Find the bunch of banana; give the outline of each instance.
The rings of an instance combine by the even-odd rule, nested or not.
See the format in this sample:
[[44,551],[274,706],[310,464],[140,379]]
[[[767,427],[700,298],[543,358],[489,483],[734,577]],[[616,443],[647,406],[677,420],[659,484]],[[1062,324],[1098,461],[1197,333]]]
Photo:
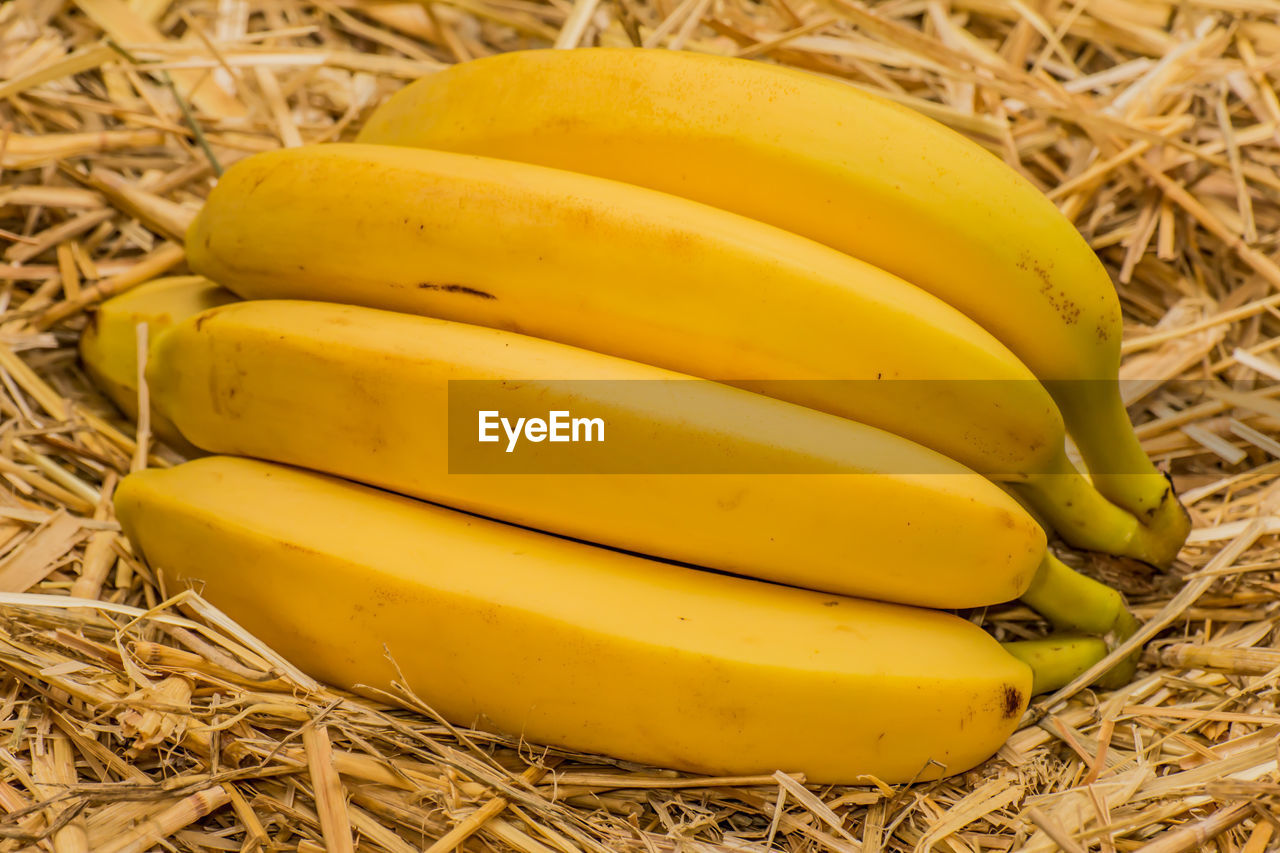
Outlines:
[[[1006,738],[1033,694],[1074,680],[1138,627],[1119,594],[1059,562],[1023,501],[1070,544],[1167,565],[1185,537],[1185,516],[1167,489],[1152,503],[1151,468],[1116,479],[1072,414],[1067,421],[1105,495],[1067,459],[1060,403],[1093,398],[1037,380],[1090,377],[1084,388],[1115,387],[1103,353],[1118,334],[1118,307],[1061,226],[986,154],[924,121],[835,85],[749,63],[635,51],[592,50],[474,62],[410,87],[374,114],[361,140],[254,155],[225,173],[187,234],[192,279],[148,285],[103,306],[81,349],[87,366],[123,399],[137,381],[135,323],[152,327],[146,379],[159,424],[213,457],[125,478],[116,505],[127,534],[152,565],[174,580],[205,584],[208,597],[311,673],[346,687],[389,688],[396,664],[413,689],[449,719],[624,758],[716,774],[800,770],[819,783],[928,778],[973,767]],[[488,407],[513,415],[583,412],[609,425],[604,444],[466,444]],[[982,607],[1020,598],[1060,632],[1043,641],[1003,643],[940,608]],[[906,134],[936,159],[937,205],[909,155],[836,117],[854,109],[884,133]],[[1009,248],[981,228],[1003,228],[1004,205],[1021,212],[1011,269],[1044,276],[1048,297],[1002,266]],[[961,166],[987,178],[963,216],[946,175]],[[1051,326],[1043,304],[1073,304],[1045,334],[1011,333],[998,320]],[[561,76],[570,95],[558,105],[531,91]],[[1113,666],[1099,683],[1111,686],[1132,677],[1134,656]],[[641,106],[611,118],[627,85]],[[750,108],[727,94],[744,81],[754,86]],[[729,175],[734,168],[764,175],[758,185]],[[692,91],[714,77],[719,95]]]

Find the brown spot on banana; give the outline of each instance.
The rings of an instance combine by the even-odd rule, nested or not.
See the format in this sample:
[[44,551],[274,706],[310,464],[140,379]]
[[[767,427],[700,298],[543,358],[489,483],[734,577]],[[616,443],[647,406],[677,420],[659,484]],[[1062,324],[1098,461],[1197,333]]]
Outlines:
[[1004,685],[1003,692],[1001,710],[1004,718],[1012,718],[1022,713],[1024,697],[1021,690],[1011,685]]
[[491,293],[459,284],[446,283],[446,284],[426,282],[421,282],[417,286],[422,289],[443,291],[443,292],[469,295],[482,299],[493,300],[497,297]]

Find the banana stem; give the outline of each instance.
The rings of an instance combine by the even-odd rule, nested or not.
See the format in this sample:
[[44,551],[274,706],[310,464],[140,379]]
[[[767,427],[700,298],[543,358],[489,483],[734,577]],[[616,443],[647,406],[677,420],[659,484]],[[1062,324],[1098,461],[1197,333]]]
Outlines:
[[1104,658],[1108,652],[1107,644],[1099,638],[1069,635],[1052,635],[1048,638],[1005,642],[1001,644],[1007,652],[1025,663],[1031,668],[1033,677],[1031,690],[1033,695],[1057,690],[1072,682],[1078,676]]
[[[1047,552],[1045,558],[1021,600],[1044,617],[1059,631],[1078,632],[1106,637],[1114,648],[1139,630],[1140,623],[1128,609],[1119,592],[1070,568]],[[1139,648],[1121,660],[1097,682],[1102,687],[1116,687],[1127,683],[1135,672],[1141,652]]]
[[1158,567],[1168,567],[1181,545],[1180,539],[1172,549],[1169,540],[1141,524],[1134,515],[1107,500],[1071,462],[1063,452],[1057,456],[1050,470],[1033,476],[1023,483],[1012,484],[1014,488],[1059,535],[1063,540],[1074,547],[1133,558]]
[[1134,514],[1163,552],[1176,555],[1190,531],[1190,520],[1185,510],[1179,503],[1168,480],[1155,468],[1141,446],[1126,412],[1117,381],[1046,381],[1045,386],[1059,403],[1067,429],[1079,448],[1098,491],[1110,501]]

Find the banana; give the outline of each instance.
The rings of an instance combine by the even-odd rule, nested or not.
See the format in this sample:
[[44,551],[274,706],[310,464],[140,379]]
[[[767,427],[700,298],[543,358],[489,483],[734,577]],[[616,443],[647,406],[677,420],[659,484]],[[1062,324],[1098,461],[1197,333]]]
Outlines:
[[[178,320],[204,310],[236,300],[235,295],[200,276],[181,276],[156,279],[103,302],[90,316],[79,342],[80,357],[86,371],[97,387],[130,419],[136,420],[138,413],[138,376],[136,327],[145,322],[148,326],[149,351],[154,352],[156,341],[162,332]],[[152,411],[151,431],[176,451],[188,456],[199,452],[182,438],[178,430],[158,412]]]
[[[623,759],[715,775],[800,771],[813,783],[855,783],[870,774],[892,784],[962,772],[991,755],[1013,730],[1026,706],[1034,672],[980,629],[950,614],[810,592],[684,568],[564,540],[292,468],[230,457],[208,457],[165,470],[147,470],[125,477],[114,498],[120,523],[138,550],[165,580],[195,583],[207,598],[310,674],[347,689],[389,689],[400,680],[447,719],[570,749],[606,753]],[[1060,681],[1098,657],[1097,643],[1084,643],[1074,667],[1045,666]]]
[[1026,368],[994,338],[942,301],[875,267],[777,228],[687,200],[611,181],[518,163],[407,148],[336,144],[264,153],[242,160],[223,175],[187,234],[190,267],[247,298],[301,298],[353,303],[516,331],[728,383],[874,426],[921,443],[991,477],[1013,481],[1070,543],[1159,563],[1171,558],[1133,517],[1100,497],[1065,457],[1062,423],[1053,402]]
[[516,51],[457,65],[407,86],[372,114],[357,139],[361,142],[416,146],[523,161],[615,179],[683,196],[779,226],[875,264],[935,294],[992,332],[1049,386],[1102,494],[1141,518],[1175,553],[1189,531],[1189,520],[1164,477],[1152,466],[1133,432],[1117,387],[1122,315],[1109,275],[1073,226],[1029,181],[971,141],[918,113],[832,79],[768,64],[675,50]]
[[[318,470],[509,522],[641,553],[807,588],[940,608],[978,607],[1016,599],[1029,587],[1045,555],[1045,534],[1015,501],[986,479],[939,454],[877,429],[742,390],[512,332],[365,308],[314,302],[249,301],[208,311],[175,325],[159,342],[147,373],[154,404],[193,443],[206,451],[256,457]],[[477,414],[486,410],[531,417],[561,411],[602,420],[602,443],[526,443],[506,454],[507,439],[486,446],[477,442]]]

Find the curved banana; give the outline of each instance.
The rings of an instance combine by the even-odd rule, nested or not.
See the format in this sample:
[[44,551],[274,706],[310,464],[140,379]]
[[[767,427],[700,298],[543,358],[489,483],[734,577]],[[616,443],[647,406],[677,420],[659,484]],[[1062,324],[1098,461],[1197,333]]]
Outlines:
[[114,497],[119,518],[128,536],[151,566],[170,580],[192,582],[215,604],[310,674],[348,689],[384,688],[402,676],[414,692],[449,720],[578,750],[713,775],[800,771],[815,783],[857,783],[868,773],[892,784],[962,772],[990,756],[1013,730],[1027,704],[1033,672],[976,626],[950,614],[815,593],[674,566],[564,540],[295,469],[230,457],[209,457],[166,470],[148,470],[125,477]]
[[[206,309],[237,300],[235,295],[200,276],[181,276],[156,279],[105,301],[93,311],[79,341],[80,357],[86,372],[98,388],[131,420],[136,420],[138,412],[138,376],[136,327],[144,322],[148,325],[149,351],[153,353],[160,333],[177,321]],[[176,451],[188,456],[199,452],[182,438],[177,429],[152,406],[151,431]]]
[[602,179],[517,163],[406,148],[333,144],[263,153],[238,162],[221,178],[187,235],[190,266],[247,298],[292,297],[354,303],[511,330],[725,382],[876,426],[926,445],[988,476],[1015,482],[1072,544],[1162,563],[1167,557],[1136,520],[1100,497],[1065,459],[1061,418],[1042,386],[1003,346],[966,317],[925,292],[866,263],[778,229],[687,200]]
[[[1045,554],[1045,534],[1014,500],[987,480],[939,454],[877,429],[745,391],[513,332],[333,303],[248,301],[203,313],[176,325],[160,340],[147,372],[154,403],[190,441],[209,452],[251,456],[322,471],[498,519],[631,551],[817,590],[940,608],[979,607],[1015,599],[1029,587]],[[499,410],[509,421],[561,411],[602,421],[599,439],[588,442],[478,442],[478,413]]]
[[416,146],[523,161],[615,179],[687,197],[775,225],[849,253],[907,279],[963,311],[1007,345],[1051,390],[1101,492],[1148,524],[1174,553],[1189,532],[1189,521],[1164,477],[1150,464],[1133,431],[1117,388],[1122,319],[1108,273],[1070,222],[1028,181],[979,146],[925,116],[835,80],[765,63],[668,50],[586,49],[517,51],[460,64],[404,88],[371,115],[357,141]]

